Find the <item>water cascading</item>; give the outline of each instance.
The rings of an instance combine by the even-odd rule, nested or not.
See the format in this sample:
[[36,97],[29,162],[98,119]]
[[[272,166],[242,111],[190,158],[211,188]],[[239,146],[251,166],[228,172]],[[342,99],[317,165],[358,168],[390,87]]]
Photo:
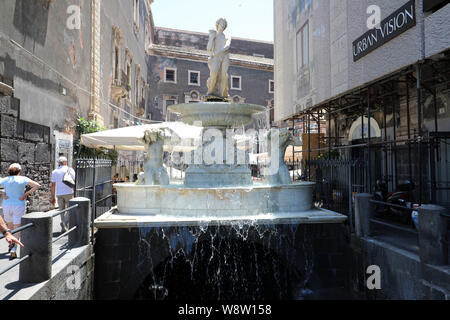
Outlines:
[[[139,251],[139,262],[138,269],[144,272],[152,270],[136,293],[135,299],[166,300],[257,300],[300,299],[307,295],[315,284],[310,282],[314,264],[313,238],[298,225],[259,225],[251,221],[241,221],[236,223],[211,226],[207,224],[189,227],[144,228],[140,229]],[[293,245],[298,242],[299,247]]]

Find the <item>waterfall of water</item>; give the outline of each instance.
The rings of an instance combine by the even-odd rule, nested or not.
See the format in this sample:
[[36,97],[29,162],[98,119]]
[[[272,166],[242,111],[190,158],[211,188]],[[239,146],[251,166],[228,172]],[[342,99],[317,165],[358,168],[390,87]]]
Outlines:
[[147,276],[136,295],[136,299],[168,300],[185,299],[217,300],[244,299],[248,300],[267,299],[299,299],[303,293],[309,293],[308,285],[314,269],[314,253],[312,241],[308,231],[300,225],[260,225],[250,221],[241,221],[237,222],[211,226],[206,223],[190,227],[140,228],[138,269]]

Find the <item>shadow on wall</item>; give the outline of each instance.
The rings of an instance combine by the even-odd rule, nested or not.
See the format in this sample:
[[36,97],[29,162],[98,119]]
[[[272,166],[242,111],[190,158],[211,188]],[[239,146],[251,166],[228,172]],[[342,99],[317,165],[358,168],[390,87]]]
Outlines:
[[46,41],[49,9],[48,8],[47,0],[16,0],[13,24],[19,32],[37,42],[44,47]]

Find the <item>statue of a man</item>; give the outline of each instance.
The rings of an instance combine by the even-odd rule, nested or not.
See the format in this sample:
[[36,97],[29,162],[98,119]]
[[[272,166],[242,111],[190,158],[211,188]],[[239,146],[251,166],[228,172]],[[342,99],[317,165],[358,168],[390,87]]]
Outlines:
[[210,70],[210,77],[207,81],[207,85],[208,91],[207,96],[211,96],[224,99],[228,98],[228,79],[229,57],[229,51],[231,43],[231,38],[225,36],[223,32],[227,27],[227,21],[223,18],[219,18],[216,23],[216,27],[217,31],[213,30],[210,30],[209,35],[209,40],[207,48],[207,52],[209,53],[208,65]]

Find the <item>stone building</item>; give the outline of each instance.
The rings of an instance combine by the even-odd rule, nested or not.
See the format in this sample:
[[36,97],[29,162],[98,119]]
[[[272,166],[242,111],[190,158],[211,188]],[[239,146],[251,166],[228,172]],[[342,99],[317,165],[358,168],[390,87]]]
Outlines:
[[[419,185],[425,174],[434,176],[436,181],[423,181],[423,186],[428,183],[435,185],[442,176],[449,180],[446,162],[419,168],[420,164],[434,161],[431,155],[424,155],[422,161],[414,158],[420,153],[414,150],[414,143],[425,137],[444,137],[450,130],[450,97],[448,87],[448,57],[450,53],[450,25],[446,17],[450,12],[450,6],[444,1],[423,1],[423,8],[420,1],[376,1],[381,13],[380,29],[368,29],[367,25],[374,15],[365,13],[373,3],[369,1],[334,1],[306,0],[302,1],[275,1],[275,80],[279,85],[275,94],[275,120],[300,131],[305,139],[309,133],[311,142],[317,146],[316,154],[327,154],[335,147],[364,144],[347,150],[346,157],[354,159],[362,159],[372,166],[366,187],[370,189],[377,178],[388,180],[390,190],[395,189],[399,181],[407,178]],[[428,198],[440,198],[442,203],[449,205],[448,194],[442,190],[431,191],[424,188],[421,193],[426,193]],[[393,150],[379,147],[371,149],[371,156],[364,158],[365,143],[372,142],[392,145]],[[322,136],[317,143],[313,143],[311,135],[320,131]],[[303,150],[303,158],[312,158],[307,150]],[[398,24],[391,28],[393,22]],[[429,170],[437,168],[434,173]],[[371,128],[369,133],[368,122]]]
[[[208,55],[206,50],[209,34],[182,30],[176,30],[158,27],[155,29],[153,41],[148,50],[150,62],[149,81],[151,87],[148,108],[148,117],[154,120],[175,120],[176,116],[167,111],[167,107],[172,104],[200,101],[207,92],[206,82],[209,77],[209,71],[207,63]],[[270,127],[270,115],[273,104],[274,83],[273,78],[273,44],[268,42],[236,38],[232,38],[230,53],[229,82],[229,93],[234,102],[243,102],[267,106],[267,113],[259,117],[257,127],[262,128]]]
[[[413,183],[406,201],[412,204],[436,204],[450,208],[450,150],[449,146],[450,128],[450,7],[449,1],[407,0],[388,1],[350,0],[274,0],[275,32],[275,120],[285,126],[294,128],[303,138],[302,163],[302,178],[317,182],[315,197],[323,206],[349,215],[349,230],[353,230],[354,214],[354,193],[372,193],[378,181],[385,184],[387,193],[399,190],[406,180]],[[378,236],[380,242],[369,244],[370,240],[360,242],[354,253],[354,259],[377,265],[383,270],[382,287],[387,290],[371,293],[371,296],[398,299],[448,297],[449,280],[441,268],[433,275],[425,272],[421,273],[416,251],[411,248],[401,253],[397,246],[406,243],[397,238],[403,233],[390,227],[384,225],[383,234],[395,234],[396,244]],[[403,214],[404,226],[411,227],[411,215]],[[355,274],[365,277],[356,269]]]
[[[82,117],[96,120],[99,124],[108,128],[120,127],[145,122],[145,117],[149,86],[147,81],[148,61],[145,48],[150,42],[153,22],[150,7],[153,0],[108,1],[92,0],[83,1],[75,0],[11,0],[0,3],[0,98],[2,99],[0,161],[3,175],[8,164],[12,162],[20,162],[25,168],[25,174],[36,176],[41,167],[49,171],[54,168],[57,157],[62,154],[66,155],[72,164],[73,145],[76,132],[76,118]],[[49,183],[43,181],[43,191],[48,193]],[[13,115],[3,110],[15,110]]]

